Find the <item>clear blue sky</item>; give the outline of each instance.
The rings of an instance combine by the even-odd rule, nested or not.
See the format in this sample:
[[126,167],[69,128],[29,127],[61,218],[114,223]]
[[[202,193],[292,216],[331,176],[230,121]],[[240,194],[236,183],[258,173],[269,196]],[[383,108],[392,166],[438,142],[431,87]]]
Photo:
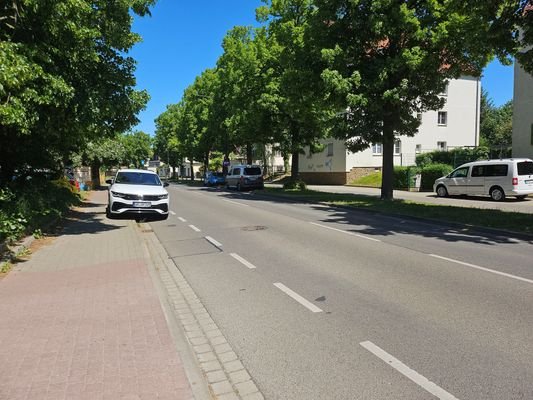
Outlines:
[[[235,0],[213,1],[199,0],[195,1],[159,0],[152,10],[152,17],[136,18],[133,29],[143,37],[143,42],[136,45],[130,54],[138,62],[136,73],[138,88],[148,90],[151,98],[146,110],[139,115],[141,122],[134,130],[142,130],[150,134],[154,134],[155,128],[154,119],[165,110],[167,105],[178,102],[185,88],[192,83],[197,75],[207,68],[214,67],[218,58],[222,52],[221,44],[226,32],[236,25],[256,25],[255,16],[255,9],[262,4],[260,0]],[[499,63],[495,62],[487,67],[481,85],[487,90],[495,105],[499,106],[512,99],[513,85],[513,67],[502,67]]]

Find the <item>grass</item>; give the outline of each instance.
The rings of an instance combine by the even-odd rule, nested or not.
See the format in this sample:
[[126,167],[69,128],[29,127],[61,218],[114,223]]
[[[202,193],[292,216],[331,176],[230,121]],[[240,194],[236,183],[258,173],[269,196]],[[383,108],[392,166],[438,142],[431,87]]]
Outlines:
[[376,197],[370,196],[346,194],[328,193],[309,190],[304,191],[294,190],[284,190],[280,188],[266,188],[265,193],[282,197],[295,198],[315,202],[320,202],[392,215],[397,215],[429,219],[435,220],[496,229],[500,229],[529,234],[533,234],[533,214],[529,214],[513,212],[507,212],[491,209],[468,208],[452,206],[446,206],[413,202],[404,200],[383,201]]
[[349,183],[351,185],[357,186],[374,187],[381,187],[382,177],[382,176],[381,172],[377,172],[364,176]]

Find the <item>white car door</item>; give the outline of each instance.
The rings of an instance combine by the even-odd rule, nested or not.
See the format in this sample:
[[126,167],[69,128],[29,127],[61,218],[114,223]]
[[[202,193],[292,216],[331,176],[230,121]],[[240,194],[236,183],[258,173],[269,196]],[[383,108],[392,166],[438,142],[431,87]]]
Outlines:
[[477,196],[487,194],[485,190],[485,178],[487,165],[476,165],[471,168],[471,172],[468,176],[468,184],[467,193],[468,195]]
[[462,167],[455,170],[450,174],[448,182],[448,195],[458,195],[467,194],[468,177],[467,178],[470,167]]

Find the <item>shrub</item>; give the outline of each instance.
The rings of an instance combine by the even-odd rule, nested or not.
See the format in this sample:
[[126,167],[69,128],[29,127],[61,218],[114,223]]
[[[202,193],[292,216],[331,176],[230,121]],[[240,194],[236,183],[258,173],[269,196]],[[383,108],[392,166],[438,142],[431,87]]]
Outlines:
[[458,148],[447,151],[435,151],[427,153],[423,153],[416,156],[416,165],[420,167],[424,167],[430,164],[447,164],[453,167],[456,167],[465,163],[489,158],[489,148],[481,146],[474,148]]
[[297,180],[288,180],[288,181],[284,183],[283,188],[285,190],[298,190],[303,191],[307,190],[307,187],[305,182],[299,179],[295,179]]
[[454,169],[450,165],[444,164],[430,164],[421,169],[421,190],[426,191],[433,191],[433,185],[435,180],[450,173]]
[[415,187],[415,182],[416,176],[419,172],[419,169],[415,167],[394,167],[393,180],[393,189],[407,189]]
[[75,188],[64,178],[52,181],[39,177],[34,177],[30,179],[14,183],[9,187],[0,188],[0,242],[6,241],[10,242],[43,227],[60,216],[73,205],[79,203],[79,196]]

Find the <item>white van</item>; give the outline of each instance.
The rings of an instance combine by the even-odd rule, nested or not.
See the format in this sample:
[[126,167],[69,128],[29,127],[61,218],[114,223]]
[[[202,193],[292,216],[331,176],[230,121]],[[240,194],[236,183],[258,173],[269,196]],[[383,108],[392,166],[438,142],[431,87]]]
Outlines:
[[518,158],[516,159],[503,159],[471,162],[461,165],[445,177],[440,178],[435,181],[433,188],[439,197],[444,197],[450,195],[462,195],[483,196],[487,195],[496,201],[500,201],[504,200],[506,196],[514,196],[518,199],[523,199],[528,195],[533,193],[533,159]]

